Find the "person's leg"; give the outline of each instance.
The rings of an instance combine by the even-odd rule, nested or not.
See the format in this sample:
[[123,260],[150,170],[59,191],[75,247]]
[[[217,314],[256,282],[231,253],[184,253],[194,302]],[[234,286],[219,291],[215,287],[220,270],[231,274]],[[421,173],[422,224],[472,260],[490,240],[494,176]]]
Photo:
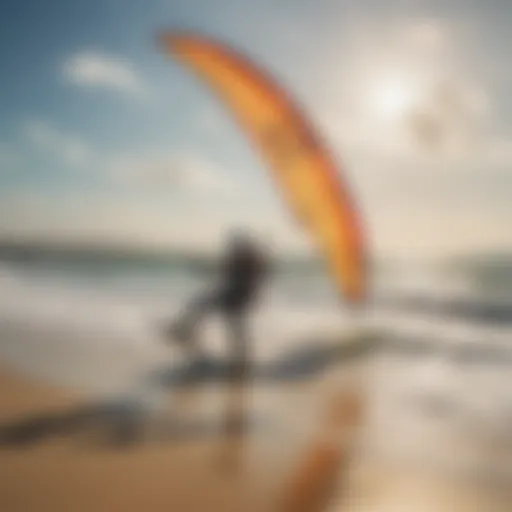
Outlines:
[[229,343],[231,355],[230,359],[231,363],[231,377],[237,380],[243,381],[246,379],[248,370],[248,358],[249,350],[248,345],[247,322],[246,314],[243,308],[236,308],[225,313],[227,326],[229,333]]
[[219,307],[219,293],[208,293],[195,299],[186,307],[184,312],[180,318],[172,325],[172,336],[179,341],[187,344],[190,349],[196,351],[198,342],[196,335],[197,328],[206,314]]
[[210,310],[216,306],[217,299],[216,294],[208,294],[202,295],[199,297],[192,300],[186,309],[185,313],[182,318],[182,322],[189,325],[193,325],[201,321],[202,317]]
[[247,417],[247,386],[249,374],[248,347],[248,340],[246,328],[246,319],[243,310],[231,310],[224,311],[224,315],[229,338],[229,366],[228,385],[226,389],[226,400],[223,432],[224,442],[221,448],[220,461],[224,469],[234,471],[240,468],[244,454]]

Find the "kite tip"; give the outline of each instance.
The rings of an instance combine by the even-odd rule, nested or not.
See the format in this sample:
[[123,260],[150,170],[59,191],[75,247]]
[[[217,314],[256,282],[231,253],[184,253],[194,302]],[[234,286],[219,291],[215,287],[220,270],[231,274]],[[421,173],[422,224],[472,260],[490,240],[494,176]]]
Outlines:
[[156,41],[159,46],[164,48],[173,50],[177,49],[180,45],[189,43],[193,41],[202,40],[206,41],[210,39],[207,35],[197,30],[185,28],[181,27],[182,28],[169,28],[158,30],[156,32]]
[[192,30],[181,28],[168,28],[156,31],[156,39],[157,45],[165,49],[174,50],[182,43],[193,38],[197,34]]
[[201,42],[201,44],[215,42],[216,38],[212,35],[197,29],[191,28],[175,27],[177,28],[167,28],[156,31],[156,41],[159,46],[165,49],[175,51],[181,48],[185,48],[190,44]]
[[157,31],[155,39],[158,46],[165,48],[172,48],[174,45],[178,36],[181,32],[175,30],[163,29]]

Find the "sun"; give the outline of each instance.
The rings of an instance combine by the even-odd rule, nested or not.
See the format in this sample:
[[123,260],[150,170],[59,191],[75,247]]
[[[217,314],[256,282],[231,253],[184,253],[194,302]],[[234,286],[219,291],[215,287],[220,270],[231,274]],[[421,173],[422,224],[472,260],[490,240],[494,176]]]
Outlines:
[[415,100],[415,89],[412,83],[411,83],[403,77],[387,77],[376,81],[371,96],[372,109],[377,116],[387,120],[391,120],[399,118],[403,116],[413,104]]

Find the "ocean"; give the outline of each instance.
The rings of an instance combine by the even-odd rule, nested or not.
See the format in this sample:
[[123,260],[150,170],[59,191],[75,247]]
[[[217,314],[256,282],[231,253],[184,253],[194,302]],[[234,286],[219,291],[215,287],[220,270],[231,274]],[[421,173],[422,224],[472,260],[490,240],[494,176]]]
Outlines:
[[[64,368],[55,368],[51,361],[61,360],[60,352],[77,350],[76,360],[64,365],[68,370],[64,378],[67,383],[78,386],[100,385],[102,380],[95,371],[94,383],[89,383],[86,356],[77,353],[107,350],[120,350],[118,359],[122,361],[124,351],[134,350],[151,352],[162,346],[162,326],[175,317],[190,299],[214,284],[216,262],[212,260],[170,255],[166,258],[81,256],[37,257],[37,253],[23,258],[0,258],[0,322],[3,334],[0,344],[0,355],[5,361],[57,379]],[[338,336],[362,325],[373,325],[384,331],[396,330],[395,339],[402,339],[410,329],[423,330],[432,348],[452,338],[458,329],[467,340],[479,337],[483,328],[490,337],[507,339],[512,316],[512,266],[480,263],[471,266],[466,262],[456,265],[438,261],[434,263],[392,264],[377,266],[372,276],[371,300],[368,308],[356,315],[344,305],[321,264],[279,263],[276,267],[269,288],[260,300],[252,319],[254,357],[270,357],[306,338]],[[204,344],[214,351],[223,350],[222,326],[217,318],[213,317],[206,322]],[[76,365],[84,367],[84,372],[70,371]],[[116,371],[113,367],[107,372],[113,380]],[[8,331],[17,342],[9,343]]]

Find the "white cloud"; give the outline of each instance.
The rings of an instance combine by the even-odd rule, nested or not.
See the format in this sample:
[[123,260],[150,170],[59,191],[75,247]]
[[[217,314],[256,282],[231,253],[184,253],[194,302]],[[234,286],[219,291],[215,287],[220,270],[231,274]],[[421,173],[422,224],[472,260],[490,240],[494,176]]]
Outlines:
[[190,151],[170,152],[147,151],[141,153],[122,155],[110,158],[105,167],[108,175],[121,184],[138,187],[142,186],[151,188],[163,186],[178,192],[184,191],[208,194],[212,192],[221,193],[231,193],[236,187],[235,183],[222,172]]
[[82,167],[91,163],[94,158],[94,153],[87,143],[79,137],[58,130],[46,123],[41,121],[29,121],[24,126],[24,134],[32,145],[39,150],[46,152],[55,156],[65,164],[76,167]]
[[[109,155],[105,156],[80,137],[61,131],[42,121],[34,120],[23,125],[24,135],[31,145],[39,151],[49,154],[68,166],[82,168],[87,167],[93,169],[115,184],[120,186],[155,191],[162,187],[171,192],[205,195],[216,194],[226,197],[238,190],[237,182],[225,172],[220,170],[192,150],[166,151],[151,149]],[[0,167],[2,164],[2,150],[0,146]]]
[[426,18],[404,24],[395,31],[396,43],[403,45],[415,51],[439,52],[444,50],[449,46],[451,38],[449,29],[440,19],[430,19]]
[[138,95],[143,95],[146,91],[146,87],[144,82],[137,72],[132,64],[128,60],[104,54],[91,52],[83,52],[75,55],[70,58],[65,62],[63,71],[65,79],[75,85],[86,87],[101,87],[115,91]]
[[[131,247],[174,249],[178,248],[214,251],[220,249],[226,232],[234,224],[248,226],[259,226],[260,213],[238,212],[237,216],[211,208],[199,209],[191,207],[190,203],[180,205],[168,204],[164,207],[155,203],[150,204],[123,197],[97,197],[89,194],[83,195],[78,191],[56,201],[55,197],[33,192],[26,192],[6,197],[0,204],[0,236],[16,237],[20,239],[44,239],[82,243],[109,244]],[[269,231],[264,229],[257,231],[267,241]],[[275,233],[275,219],[272,225],[272,233]]]

